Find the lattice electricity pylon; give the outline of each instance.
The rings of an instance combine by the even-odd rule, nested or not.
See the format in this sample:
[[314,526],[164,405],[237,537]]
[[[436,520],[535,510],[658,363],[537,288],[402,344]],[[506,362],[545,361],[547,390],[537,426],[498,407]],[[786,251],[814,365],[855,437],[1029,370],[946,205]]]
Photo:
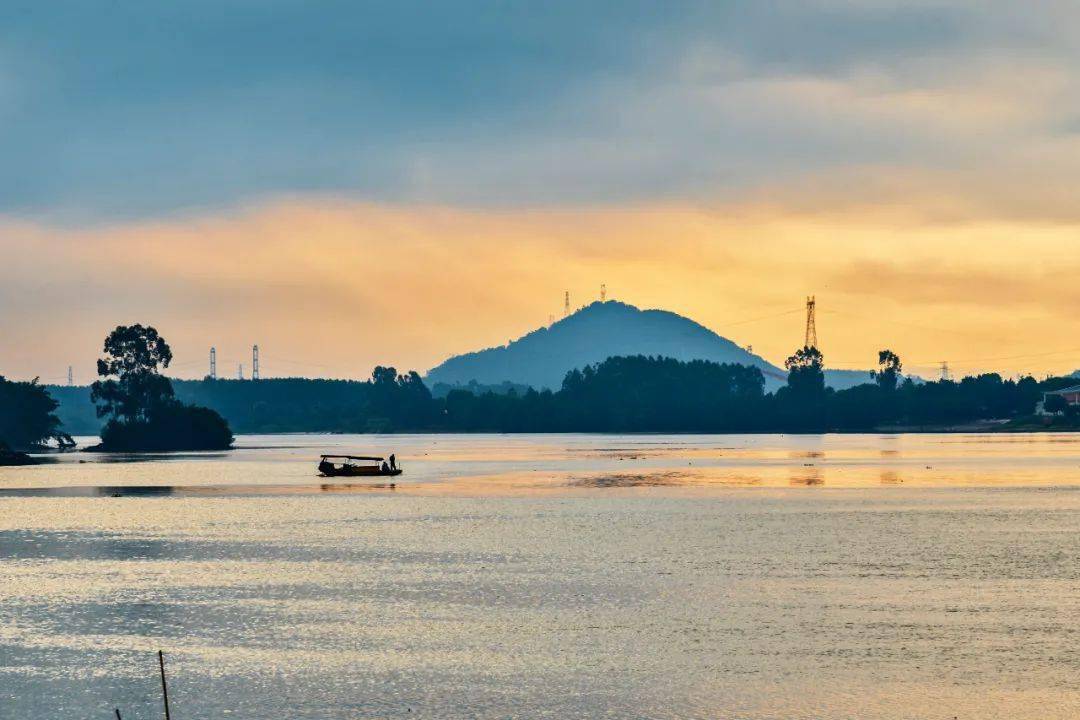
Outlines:
[[217,372],[216,351],[216,347],[211,347],[210,350],[209,360],[210,364],[209,369],[209,375],[210,379],[215,380],[217,379]]
[[814,296],[808,296],[806,306],[806,325],[804,346],[810,348],[817,348],[818,341],[816,329],[816,301]]

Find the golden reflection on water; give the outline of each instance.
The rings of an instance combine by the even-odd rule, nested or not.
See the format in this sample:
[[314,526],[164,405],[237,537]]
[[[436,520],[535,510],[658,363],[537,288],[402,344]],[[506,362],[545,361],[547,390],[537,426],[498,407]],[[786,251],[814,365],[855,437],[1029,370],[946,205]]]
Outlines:
[[[0,496],[23,490],[64,487],[67,494],[115,494],[130,486],[150,494],[159,485],[180,493],[215,492],[221,494],[279,494],[313,492],[390,492],[425,495],[540,494],[641,491],[663,494],[740,487],[806,487],[851,488],[901,484],[924,487],[1036,485],[1072,485],[1080,482],[1080,445],[1076,436],[1065,434],[975,434],[967,435],[695,436],[265,436],[240,438],[240,448],[228,453],[157,455],[130,462],[130,457],[78,453],[52,458],[52,463],[36,467],[0,468]],[[381,482],[321,483],[313,470],[319,452],[396,452],[406,470],[393,487]]]
[[[169,653],[175,717],[306,718],[438,717],[859,718],[967,717],[1065,720],[1080,715],[1074,625],[1080,614],[1080,451],[1072,437],[895,436],[763,436],[316,437],[246,438],[235,452],[122,463],[75,455],[41,467],[0,469],[0,718],[106,717],[119,705],[128,717],[159,717],[152,653],[162,647]],[[406,470],[394,490],[383,483],[328,483],[314,476],[314,459],[321,451],[396,451]]]

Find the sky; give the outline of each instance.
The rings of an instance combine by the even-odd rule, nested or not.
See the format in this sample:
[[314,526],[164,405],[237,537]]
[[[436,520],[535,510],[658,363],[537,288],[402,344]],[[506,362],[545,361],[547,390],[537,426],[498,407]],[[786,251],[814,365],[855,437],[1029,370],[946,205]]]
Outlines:
[[258,342],[264,374],[365,378],[376,363],[424,371],[452,354],[505,343],[561,314],[566,289],[575,307],[595,300],[604,282],[612,299],[684,314],[779,364],[802,342],[804,298],[817,297],[819,342],[830,368],[868,368],[885,346],[899,353],[908,369],[931,377],[944,360],[954,372],[1067,373],[1080,365],[1080,4],[1047,0],[1033,6],[1004,0],[615,2],[195,0],[179,3],[14,2],[0,4],[0,375],[63,382],[70,364],[78,383],[90,382],[104,336],[119,323],[152,323],[171,342],[178,377],[202,377],[210,345],[218,348],[219,374],[232,375]]

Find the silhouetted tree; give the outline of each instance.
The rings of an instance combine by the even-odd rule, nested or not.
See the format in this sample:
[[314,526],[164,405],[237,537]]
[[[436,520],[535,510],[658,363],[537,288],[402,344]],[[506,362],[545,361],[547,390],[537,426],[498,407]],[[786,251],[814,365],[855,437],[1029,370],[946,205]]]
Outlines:
[[881,389],[888,391],[892,391],[896,389],[902,367],[901,359],[895,353],[888,349],[879,351],[878,356],[878,360],[879,370],[871,372],[871,375]]
[[777,392],[773,399],[774,413],[774,422],[780,427],[793,431],[810,432],[821,431],[827,427],[827,412],[826,399],[828,394],[824,377],[824,359],[822,353],[815,347],[805,346],[797,351],[785,361],[785,367],[788,371],[787,385]]
[[104,357],[97,360],[97,373],[102,378],[91,385],[91,401],[97,404],[98,416],[126,422],[146,421],[158,409],[174,400],[173,389],[169,379],[159,374],[158,367],[167,368],[172,359],[171,349],[155,328],[138,325],[118,326],[104,341]]
[[820,396],[825,391],[825,384],[823,364],[824,360],[822,353],[815,347],[806,346],[798,350],[785,361],[785,367],[788,371],[787,385],[794,395],[803,398],[812,398]]
[[0,449],[28,450],[54,440],[61,446],[71,444],[71,438],[59,430],[60,422],[55,414],[58,404],[36,378],[29,382],[8,381],[0,375]]
[[159,367],[167,368],[172,359],[171,349],[155,328],[137,325],[119,326],[104,340],[104,357],[98,360],[97,368],[100,379],[91,385],[91,400],[96,403],[98,417],[110,417],[101,433],[102,449],[132,451],[199,449],[221,449],[231,445],[233,436],[225,420],[216,412],[210,409],[185,405],[176,400],[171,381],[159,373]]
[[1048,395],[1044,404],[1044,411],[1048,413],[1064,413],[1069,407],[1068,402],[1060,395]]

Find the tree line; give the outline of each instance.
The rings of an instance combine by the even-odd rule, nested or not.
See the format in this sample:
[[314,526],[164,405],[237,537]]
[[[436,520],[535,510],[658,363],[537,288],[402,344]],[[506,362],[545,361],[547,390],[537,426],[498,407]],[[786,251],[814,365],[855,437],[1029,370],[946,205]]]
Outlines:
[[[213,409],[187,404],[177,399],[170,379],[161,374],[160,370],[168,367],[172,359],[171,349],[155,328],[137,325],[119,326],[104,340],[104,355],[97,362],[98,380],[90,386],[89,400],[95,404],[95,415],[105,421],[100,430],[101,442],[95,449],[105,451],[140,452],[176,450],[206,450],[228,448],[234,439],[226,420]],[[22,451],[37,449],[52,442],[62,448],[75,446],[71,437],[61,430],[61,421],[58,414],[59,404],[38,381],[12,382],[0,377],[0,464],[24,463],[28,460]]]
[[[799,348],[786,362],[787,384],[769,394],[761,370],[749,366],[642,356],[615,357],[567,373],[559,390],[540,390],[456,388],[436,398],[416,372],[402,373],[391,367],[377,367],[368,381],[293,379],[172,381],[158,373],[171,359],[171,350],[151,327],[118,328],[106,342],[106,355],[99,363],[100,380],[90,390],[97,414],[107,420],[101,433],[104,449],[150,450],[225,447],[236,432],[791,432],[868,431],[884,428],[941,428],[990,419],[1035,423],[1033,413],[1044,392],[1077,382],[1075,378],[1005,379],[993,372],[959,379],[921,382],[903,375],[901,358],[883,349],[865,384],[840,391],[825,386],[823,355],[814,347]],[[61,430],[54,401],[40,384],[0,381],[0,441],[21,448],[58,437]],[[1080,425],[1077,409],[1051,403],[1047,409],[1063,411],[1052,422],[1059,428]]]
[[[560,391],[476,395],[460,391],[449,392],[440,408],[442,423],[456,431],[550,432],[794,432],[869,431],[885,427],[930,428],[953,426],[988,419],[1015,420],[1031,417],[1043,393],[1076,382],[1073,378],[1058,378],[1040,382],[1029,376],[1012,381],[994,373],[926,383],[903,377],[900,357],[888,350],[880,351],[878,369],[869,374],[865,384],[838,391],[825,386],[823,355],[814,347],[801,348],[787,360],[788,382],[774,393],[765,393],[765,379],[758,368],[701,361],[683,362],[667,358],[643,357],[617,357],[568,373]],[[1059,423],[1071,423],[1076,415],[1070,412]]]

